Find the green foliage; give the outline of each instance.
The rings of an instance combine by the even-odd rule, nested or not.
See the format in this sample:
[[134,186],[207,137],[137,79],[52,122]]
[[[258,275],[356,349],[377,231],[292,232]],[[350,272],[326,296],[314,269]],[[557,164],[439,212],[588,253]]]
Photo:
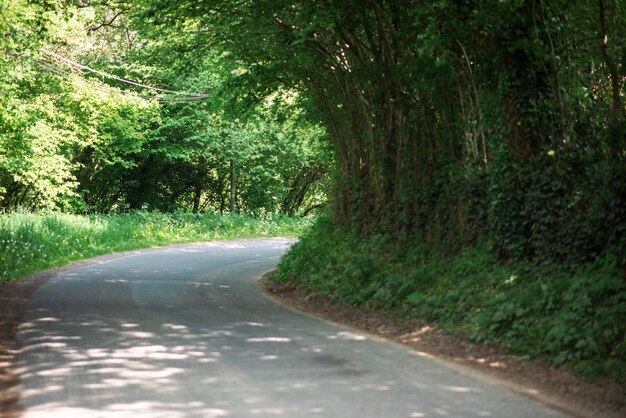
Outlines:
[[303,237],[282,260],[276,280],[295,280],[310,291],[331,294],[335,300],[354,305],[363,305],[379,309],[393,309],[397,315],[414,316],[440,325],[451,332],[464,334],[472,340],[502,345],[522,355],[544,358],[556,364],[566,364],[585,374],[610,376],[621,382],[626,381],[626,325],[623,320],[626,315],[626,285],[621,277],[616,257],[608,255],[595,262],[578,265],[573,271],[551,266],[539,266],[526,262],[501,263],[492,245],[479,244],[454,256],[443,256],[418,243],[411,248],[401,248],[380,237],[371,238],[366,242],[354,235],[334,228],[328,217],[322,217]]
[[[223,212],[229,208],[230,178],[232,173],[235,211],[255,214],[304,212],[325,202],[325,182],[331,158],[324,131],[318,124],[301,118],[302,110],[294,105],[298,95],[295,90],[273,84],[253,99],[235,107],[224,96],[232,94],[234,88],[244,89],[245,70],[237,60],[226,60],[224,54],[217,52],[180,58],[174,50],[188,48],[189,39],[172,34],[143,32],[153,38],[141,37],[134,26],[143,27],[142,20],[132,13],[142,8],[94,3],[79,7],[70,3],[64,4],[16,1],[2,6],[0,67],[7,76],[2,78],[3,95],[0,99],[0,209],[53,209],[77,213],[104,213],[146,208],[164,211]],[[151,90],[138,89],[109,78],[69,67],[65,61],[42,54],[41,46],[56,51],[62,55],[107,73],[170,89],[211,93],[205,102],[181,103],[158,103],[150,98]],[[36,25],[41,27],[38,33],[31,32]]]
[[261,99],[275,85],[295,86],[307,115],[324,123],[335,154],[338,168],[332,195],[334,221],[345,228],[358,230],[366,241],[372,235],[390,235],[408,245],[421,238],[429,245],[453,254],[483,238],[494,243],[501,258],[575,264],[600,258],[609,247],[618,255],[624,249],[621,237],[626,229],[624,177],[626,117],[623,90],[626,10],[622,1],[594,3],[575,1],[455,2],[447,0],[427,3],[415,1],[368,3],[352,1],[322,3],[269,1],[265,2],[205,3],[192,7],[189,1],[144,2],[140,10],[148,25],[155,26],[180,43],[181,33],[171,28],[173,24],[205,29],[196,39],[198,48],[217,49],[229,58],[228,67],[235,76],[226,83],[235,92],[228,108],[242,109],[241,105]]
[[243,215],[219,215],[180,213],[167,214],[155,212],[134,212],[116,215],[94,215],[84,216],[55,213],[36,213],[16,212],[0,215],[0,283],[8,280],[17,279],[40,270],[103,254],[177,243],[263,237],[292,237],[298,235],[310,225],[310,219],[281,217],[259,218]]

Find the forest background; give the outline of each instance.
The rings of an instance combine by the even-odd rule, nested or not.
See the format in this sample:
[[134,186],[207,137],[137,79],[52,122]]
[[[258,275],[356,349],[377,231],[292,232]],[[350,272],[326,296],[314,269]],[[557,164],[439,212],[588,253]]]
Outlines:
[[[524,355],[541,357],[586,373],[626,380],[626,6],[623,0],[559,0],[239,1],[4,0],[0,20],[0,206],[5,212],[48,210],[77,214],[109,214],[143,211],[214,213],[236,212],[262,217],[318,213],[317,221],[281,263],[277,280],[292,280],[311,291],[331,294],[335,300],[422,318],[476,341],[500,344]],[[1,240],[6,247],[20,238],[16,228]],[[130,85],[121,78],[168,91]]]

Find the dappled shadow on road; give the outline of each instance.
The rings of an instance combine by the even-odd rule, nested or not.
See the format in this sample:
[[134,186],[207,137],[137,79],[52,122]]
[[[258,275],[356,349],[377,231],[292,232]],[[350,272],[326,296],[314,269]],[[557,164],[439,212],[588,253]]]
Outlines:
[[[396,347],[384,344],[379,359],[360,355],[360,345],[369,340],[361,334],[339,329],[332,332],[314,330],[314,344],[309,337],[304,338],[293,324],[277,324],[271,317],[261,321],[242,320],[217,326],[167,322],[155,323],[128,320],[123,314],[104,318],[88,314],[77,314],[70,319],[51,316],[41,309],[34,319],[22,325],[21,334],[26,343],[21,352],[21,374],[26,384],[22,392],[22,404],[27,407],[27,417],[128,417],[145,418],[168,417],[216,417],[269,416],[299,417],[320,416],[382,416],[423,417],[457,416],[460,410],[465,417],[501,416],[497,409],[476,403],[470,395],[483,390],[479,387],[450,381],[442,385],[430,383],[439,372],[431,367],[412,368],[402,373],[390,366]],[[374,360],[383,363],[373,367]]]
[[[276,247],[255,247],[240,241],[227,248],[214,243],[174,248],[68,273],[37,294],[20,328],[19,370],[22,382],[20,404],[26,417],[136,418],[221,417],[431,417],[452,416],[475,417],[543,417],[552,415],[503,391],[492,397],[479,397],[494,388],[473,378],[442,367],[400,347],[293,312],[263,297],[254,284],[254,278],[276,265]],[[277,248],[289,242],[271,241]]]

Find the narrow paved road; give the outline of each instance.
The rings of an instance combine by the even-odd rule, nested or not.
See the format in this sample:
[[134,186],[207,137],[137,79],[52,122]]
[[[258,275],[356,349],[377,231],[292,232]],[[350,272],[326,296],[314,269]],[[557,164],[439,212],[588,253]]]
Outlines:
[[356,417],[360,418],[427,417],[558,417],[563,415],[476,378],[423,358],[407,349],[291,311],[265,298],[254,284],[257,277],[274,267],[291,242],[284,239],[265,239],[177,246],[120,258],[105,263],[64,272],[36,291],[19,332],[24,346],[19,360],[24,372],[21,403],[25,417],[136,418],[177,417]]

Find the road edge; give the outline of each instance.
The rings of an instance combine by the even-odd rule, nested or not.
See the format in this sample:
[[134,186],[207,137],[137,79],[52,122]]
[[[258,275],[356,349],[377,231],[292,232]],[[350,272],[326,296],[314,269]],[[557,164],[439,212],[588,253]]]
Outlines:
[[[333,305],[345,309],[354,309],[355,313],[377,316],[380,314],[329,302],[328,298],[309,294],[295,288],[290,283],[286,292],[283,285],[271,280],[277,270],[271,270],[262,275],[255,281],[261,293],[274,302],[286,308],[323,321],[364,333],[373,338],[391,344],[400,346],[413,352],[418,356],[425,357],[437,363],[503,388],[532,400],[552,409],[576,418],[624,418],[626,414],[626,406],[610,408],[600,410],[588,406],[578,397],[559,395],[552,393],[548,394],[541,384],[530,384],[524,379],[515,379],[513,375],[504,373],[495,368],[491,368],[486,364],[448,355],[443,355],[427,348],[427,344],[420,344],[422,338],[429,338],[428,333],[422,334],[419,341],[408,342],[397,332],[389,332],[376,326],[377,321],[371,321],[373,326],[368,326],[370,321],[349,321],[330,314]],[[535,360],[527,360],[515,356],[517,361],[532,364],[534,369],[539,365],[550,371],[556,370],[553,366],[543,365]],[[581,385],[595,385],[585,378],[571,377],[581,381]],[[510,359],[512,355],[506,352],[499,355]],[[458,338],[450,336],[451,343]],[[604,392],[603,388],[598,388],[597,392]],[[444,333],[438,329],[436,333]]]
[[64,265],[43,270],[22,278],[0,283],[0,418],[18,418],[24,414],[18,407],[21,393],[19,368],[17,363],[21,344],[17,336],[18,330],[29,301],[38,288],[59,275],[69,271],[109,262],[122,258],[161,251],[171,248],[227,242],[231,242],[255,240],[294,239],[289,237],[261,237],[257,238],[241,238],[230,240],[203,241],[171,244],[112,253],[75,261]]

